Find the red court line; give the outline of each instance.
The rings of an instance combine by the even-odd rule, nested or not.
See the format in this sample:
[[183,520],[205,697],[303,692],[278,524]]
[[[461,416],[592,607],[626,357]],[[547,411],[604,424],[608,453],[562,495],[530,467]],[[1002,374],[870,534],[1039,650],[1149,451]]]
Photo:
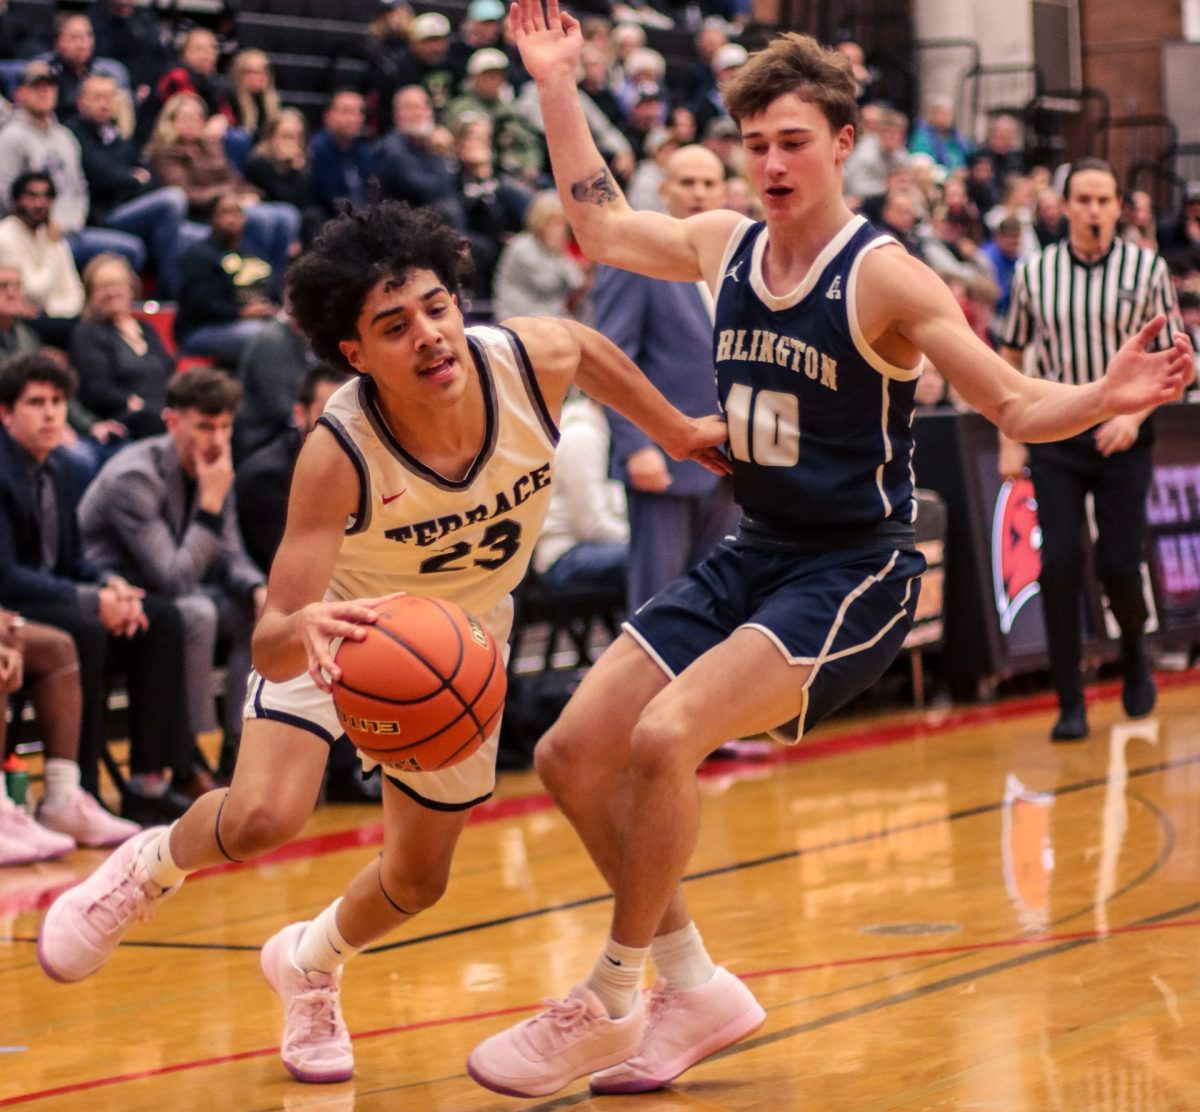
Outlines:
[[[1101,931],[1084,931],[1019,937],[965,944],[877,954],[763,970],[741,972],[737,975],[744,980],[917,958],[924,959],[954,954],[1035,945],[1050,945],[1073,941],[1102,941],[1115,936],[1184,927],[1200,927],[1200,917],[1153,923],[1134,924]],[[0,1108],[71,1093],[91,1090],[149,1078],[271,1056],[278,1053],[279,1047],[270,1047],[178,1063],[166,1066],[90,1080],[0,1099]],[[368,1030],[352,1035],[353,1041],[361,1041],[424,1029],[461,1024],[535,1011],[541,1004],[527,1004],[500,1009]]]
[[[1048,692],[995,705],[952,710],[928,711],[907,722],[849,729],[821,740],[788,747],[777,746],[766,759],[709,762],[698,771],[703,779],[765,771],[775,765],[813,761],[850,752],[933,737],[972,726],[1003,721],[1055,708],[1057,698]],[[188,882],[255,867],[321,856],[359,847],[382,845],[383,827],[379,822],[299,839],[251,862],[224,864],[197,871]],[[554,804],[547,793],[537,792],[501,800],[490,800],[472,811],[469,825],[484,824],[554,809]],[[46,909],[59,894],[77,882],[74,877],[67,882],[32,891],[28,889],[0,895],[0,913],[15,914]],[[1156,676],[1159,690],[1200,684],[1200,668]],[[1119,681],[1089,688],[1089,703],[1107,701],[1120,695]]]

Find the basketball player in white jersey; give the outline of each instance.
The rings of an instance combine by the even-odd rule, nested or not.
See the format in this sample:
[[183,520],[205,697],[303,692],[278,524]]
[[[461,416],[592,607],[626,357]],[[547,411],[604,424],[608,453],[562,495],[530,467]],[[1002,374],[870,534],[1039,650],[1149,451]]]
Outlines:
[[[723,472],[724,423],[717,417],[690,419],[672,408],[615,346],[592,330],[565,320],[522,318],[501,327],[464,327],[457,296],[466,253],[459,236],[429,213],[391,202],[338,216],[288,274],[293,315],[320,358],[358,373],[330,401],[297,460],[285,535],[271,569],[266,609],[256,631],[245,731],[231,788],[204,796],[173,827],[146,830],[50,907],[39,935],[39,960],[51,978],[74,982],[96,972],[130,928],[197,868],[257,857],[298,833],[315,803],[331,741],[341,734],[330,691],[340,672],[332,657],[333,641],[363,637],[381,602],[396,592],[443,597],[474,612],[503,646],[511,630],[512,592],[526,569],[547,508],[560,405],[571,382],[641,427],[674,458],[693,458]],[[260,959],[265,977],[286,1004],[283,1063],[299,1081],[332,1082],[351,1077],[354,1058],[338,1000],[342,965],[362,948],[437,901],[446,885],[452,854],[473,806],[487,798],[494,787],[497,730],[473,756],[446,771],[415,773],[384,766],[384,849],[313,922],[289,924],[266,943]]]
[[[1189,344],[1148,354],[1165,318],[1152,322],[1114,358],[1103,381],[1079,388],[1025,378],[974,337],[949,291],[933,272],[848,210],[842,198],[842,166],[855,141],[855,85],[846,58],[800,35],[782,35],[742,67],[721,92],[741,131],[749,179],[767,214],[761,224],[722,210],[681,219],[629,208],[590,137],[574,81],[582,40],[578,23],[551,0],[518,0],[509,18],[524,63],[538,89],[559,194],[584,252],[593,260],[662,279],[707,282],[716,302],[714,346],[719,398],[728,420],[736,500],[744,511],[737,535],[638,610],[589,674],[535,753],[539,774],[582,838],[615,895],[610,935],[587,978],[547,1011],[483,1042],[467,1065],[481,1085],[517,1096],[545,1096],[585,1073],[597,1093],[651,1090],[755,1029],[766,1017],[745,984],[710,960],[678,889],[698,836],[699,806],[694,770],[722,741],[770,731],[792,743],[819,719],[872,684],[899,650],[915,607],[923,563],[912,540],[911,411],[923,352],[966,400],[1014,439],[1045,441],[1078,433],[1119,412],[1134,412],[1179,397],[1191,373]],[[645,961],[652,955],[660,980],[646,997],[639,992]]]

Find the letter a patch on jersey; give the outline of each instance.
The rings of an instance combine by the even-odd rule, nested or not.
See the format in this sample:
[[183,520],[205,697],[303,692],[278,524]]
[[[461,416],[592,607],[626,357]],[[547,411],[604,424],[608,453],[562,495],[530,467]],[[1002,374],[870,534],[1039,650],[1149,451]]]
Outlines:
[[826,293],[826,298],[831,299],[838,300],[842,299],[841,284],[841,275],[835,276]]

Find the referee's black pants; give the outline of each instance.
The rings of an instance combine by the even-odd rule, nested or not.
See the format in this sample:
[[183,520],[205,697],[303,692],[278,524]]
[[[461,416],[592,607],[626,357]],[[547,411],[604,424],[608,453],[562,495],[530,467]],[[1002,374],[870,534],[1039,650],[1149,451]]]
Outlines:
[[1152,473],[1153,432],[1147,421],[1131,449],[1104,458],[1096,448],[1091,431],[1056,443],[1029,445],[1029,465],[1038,505],[1038,518],[1042,536],[1040,590],[1044,613],[1052,679],[1062,707],[1082,706],[1081,647],[1081,615],[1087,492],[1093,493],[1097,530],[1096,569],[1121,632],[1123,654],[1128,658],[1137,647],[1147,616],[1141,576],[1146,530],[1146,500]]
[[117,672],[125,673],[129,702],[130,772],[136,774],[171,769],[178,782],[193,775],[193,739],[189,731],[184,687],[184,629],[180,613],[168,598],[148,593],[142,601],[149,627],[128,639],[110,634],[96,616],[73,602],[22,602],[19,609],[25,617],[56,627],[73,636],[79,658],[83,715],[78,757],[83,787],[95,794],[98,788],[98,761],[105,742],[105,717],[108,677]]

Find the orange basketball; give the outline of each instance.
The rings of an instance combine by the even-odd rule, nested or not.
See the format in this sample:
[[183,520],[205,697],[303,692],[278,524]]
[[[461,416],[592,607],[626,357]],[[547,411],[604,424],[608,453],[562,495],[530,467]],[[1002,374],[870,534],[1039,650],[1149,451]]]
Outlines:
[[469,758],[495,729],[502,713],[507,684],[503,657],[489,631],[475,618],[450,601],[434,598],[406,596],[387,602],[374,625],[368,625],[362,641],[344,640],[334,656],[343,677],[332,685],[337,714],[348,736],[365,755],[384,763],[402,766],[407,771],[431,771],[449,767]]

